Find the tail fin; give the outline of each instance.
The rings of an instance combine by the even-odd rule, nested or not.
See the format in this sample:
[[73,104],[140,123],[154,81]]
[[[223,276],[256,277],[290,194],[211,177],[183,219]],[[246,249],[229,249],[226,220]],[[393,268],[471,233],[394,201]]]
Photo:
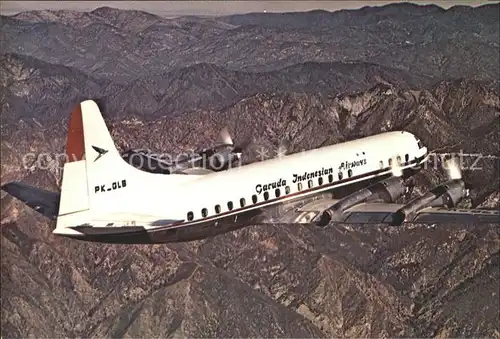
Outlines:
[[126,165],[117,150],[106,125],[97,104],[91,100],[87,100],[80,104],[82,115],[83,130],[85,150],[85,154],[90,157],[89,161],[92,163],[96,163],[102,157],[108,163],[117,161],[122,165]]
[[[197,175],[163,174],[156,174],[144,172],[130,165],[122,158],[113,141],[97,104],[91,100],[87,100],[80,103],[72,112],[69,125],[66,150],[67,160],[64,168],[61,192],[61,200],[59,212],[59,216],[89,210],[97,211],[123,209],[130,202],[123,196],[125,191],[129,195],[137,195],[143,192],[145,187],[166,188],[201,177]],[[129,179],[134,182],[128,187]],[[120,190],[126,186],[127,190]]]
[[159,226],[158,221],[164,225],[166,221],[179,221],[183,219],[165,219],[163,214],[178,215],[179,210],[175,204],[180,200],[170,199],[166,207],[165,201],[157,198],[167,191],[174,197],[181,195],[186,190],[178,185],[200,178],[204,175],[184,175],[172,174],[168,175],[144,172],[126,163],[117,150],[96,103],[90,100],[79,103],[73,111],[70,118],[66,148],[67,161],[64,165],[61,192],[57,193],[50,192],[19,182],[11,182],[2,186],[1,189],[22,201],[40,213],[51,218],[57,217],[56,228],[53,233],[68,235],[83,235],[72,228],[82,226],[125,226],[148,225]]
[[[112,179],[122,170],[128,166],[121,157],[110,135],[97,104],[91,99],[80,103],[72,112],[69,124],[66,148],[67,161],[64,167],[59,216],[88,210],[100,202],[90,198],[95,191],[97,186],[104,189],[108,189],[106,180]],[[113,182],[109,182],[109,187],[113,190]]]
[[66,162],[64,165],[61,192],[61,197],[59,209],[59,216],[89,210],[89,204],[86,167],[85,158],[85,150],[84,139],[81,104],[78,104],[71,114],[68,129],[66,148]]
[[163,192],[169,190],[175,185],[194,179],[199,176],[154,174],[141,171],[127,163],[121,156],[116,147],[107,128],[98,106],[93,100],[82,101],[73,111],[70,120],[66,147],[67,155],[67,161],[64,166],[58,219],[56,228],[74,226],[74,222],[79,224],[81,221],[115,213],[141,213],[147,215],[151,214],[151,203],[145,202],[143,196],[147,189],[155,188]]

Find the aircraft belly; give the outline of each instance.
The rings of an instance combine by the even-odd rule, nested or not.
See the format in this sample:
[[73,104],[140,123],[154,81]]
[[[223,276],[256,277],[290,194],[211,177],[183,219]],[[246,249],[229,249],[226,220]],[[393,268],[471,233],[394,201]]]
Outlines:
[[86,241],[108,243],[141,244],[166,243],[198,240],[235,230],[250,225],[255,213],[248,213],[237,215],[229,216],[215,220],[184,225],[176,225],[148,228],[133,226],[117,227],[115,226],[103,227],[81,226],[68,229],[73,232],[53,232],[55,234]]

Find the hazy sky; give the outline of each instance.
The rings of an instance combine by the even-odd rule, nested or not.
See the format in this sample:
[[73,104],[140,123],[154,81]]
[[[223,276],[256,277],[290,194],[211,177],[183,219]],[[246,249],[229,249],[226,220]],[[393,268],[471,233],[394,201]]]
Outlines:
[[[258,12],[268,11],[273,12],[306,11],[314,9],[322,9],[333,11],[346,8],[347,9],[360,8],[366,6],[378,6],[387,4],[394,1],[304,1],[107,1],[0,1],[0,12],[5,15],[10,15],[22,11],[48,9],[67,9],[88,11],[99,7],[106,6],[127,9],[134,9],[141,10],[161,15],[181,15],[185,14],[200,15],[222,15],[235,13]],[[414,3],[423,4],[435,4],[444,8],[448,8],[456,4],[476,6],[488,3],[497,3],[490,1],[478,1],[474,0],[464,1],[459,1],[447,0],[445,1],[413,1]]]

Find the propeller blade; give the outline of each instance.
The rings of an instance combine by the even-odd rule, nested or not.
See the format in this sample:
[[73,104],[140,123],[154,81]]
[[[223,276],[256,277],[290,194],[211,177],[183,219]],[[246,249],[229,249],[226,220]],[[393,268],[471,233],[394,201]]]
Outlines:
[[220,133],[220,137],[224,145],[234,145],[233,142],[233,141],[227,128],[223,128]]
[[443,167],[445,170],[449,180],[458,179],[462,179],[462,174],[460,166],[456,157],[453,157],[448,160],[447,160],[443,163]]
[[233,140],[227,128],[226,127],[221,130],[220,134],[220,138],[223,143],[215,147],[218,151],[216,152],[223,151],[229,147],[231,148],[230,152],[232,155],[228,158],[232,160],[232,159],[241,160],[242,154],[248,147],[251,143],[253,139],[249,138],[245,139],[242,143],[234,144]]
[[403,171],[401,165],[401,159],[398,155],[398,157],[393,157],[391,160],[391,168],[393,176],[400,177],[403,175]]
[[449,181],[450,180],[460,179],[464,181],[465,188],[466,192],[465,196],[468,197],[470,196],[470,191],[475,188],[474,187],[470,182],[466,181],[463,177],[462,169],[459,161],[457,157],[453,157],[443,162],[442,165],[447,175]]

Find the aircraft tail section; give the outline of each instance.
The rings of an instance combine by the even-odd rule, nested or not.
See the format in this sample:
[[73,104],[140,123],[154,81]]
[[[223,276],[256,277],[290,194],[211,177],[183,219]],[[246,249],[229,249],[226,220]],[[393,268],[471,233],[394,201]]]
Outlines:
[[127,193],[119,190],[127,186],[127,180],[130,180],[132,176],[137,176],[137,170],[123,160],[114,143],[97,104],[94,101],[88,100],[80,104],[82,115],[86,171],[87,187],[89,199],[89,209],[98,209],[112,204],[112,199],[118,199],[118,193],[122,194]]
[[66,149],[67,161],[64,167],[61,191],[61,197],[56,229],[56,233],[60,229],[85,225],[92,226],[105,226],[120,223],[124,226],[133,225],[161,212],[159,208],[155,208],[154,201],[143,196],[157,187],[160,192],[189,180],[193,180],[198,176],[154,174],[141,171],[127,163],[121,156],[116,147],[110,134],[97,104],[91,100],[87,100],[80,103],[72,112],[69,125]]
[[76,106],[70,117],[66,147],[66,155],[67,161],[64,166],[61,193],[61,199],[59,215],[64,215],[89,210],[96,203],[92,198],[92,192],[96,190],[97,186],[101,187],[107,180],[128,166],[121,157],[110,135],[97,104],[91,100],[86,100]]
[[138,169],[127,163],[118,151],[97,105],[93,100],[86,100],[77,105],[70,115],[66,145],[66,162],[63,169],[62,185],[60,193],[49,192],[21,182],[12,182],[2,185],[2,189],[40,213],[50,218],[56,218],[56,228],[52,233],[79,238],[99,239],[118,235],[144,233],[146,229],[163,227],[182,222],[187,214],[183,209],[183,202],[188,198],[184,184],[206,176],[196,175],[149,173]]

